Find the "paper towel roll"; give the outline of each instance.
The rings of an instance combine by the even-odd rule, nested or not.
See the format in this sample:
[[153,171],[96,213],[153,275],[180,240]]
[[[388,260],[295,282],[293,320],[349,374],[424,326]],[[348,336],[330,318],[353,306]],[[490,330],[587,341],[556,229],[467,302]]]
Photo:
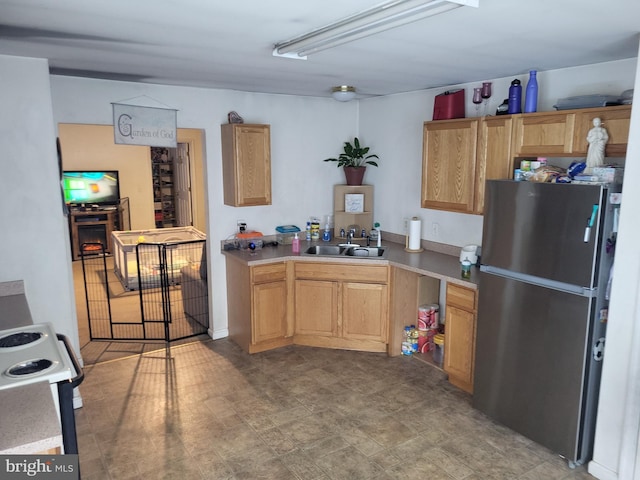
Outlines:
[[420,250],[421,246],[421,220],[417,217],[413,217],[410,222],[409,231],[409,235],[408,250]]

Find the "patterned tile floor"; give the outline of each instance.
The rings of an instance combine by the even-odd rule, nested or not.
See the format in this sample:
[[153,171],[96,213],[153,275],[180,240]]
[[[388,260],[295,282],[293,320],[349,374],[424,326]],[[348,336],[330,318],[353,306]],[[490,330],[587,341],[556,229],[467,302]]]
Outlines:
[[80,388],[85,406],[76,411],[82,480],[109,479],[344,480],[428,479],[433,480],[564,480],[593,479],[582,466],[571,471],[566,462],[535,443],[496,424],[471,407],[469,396],[449,385],[441,371],[415,359],[367,353],[294,346],[248,356],[227,339],[192,343],[87,367],[85,380]]

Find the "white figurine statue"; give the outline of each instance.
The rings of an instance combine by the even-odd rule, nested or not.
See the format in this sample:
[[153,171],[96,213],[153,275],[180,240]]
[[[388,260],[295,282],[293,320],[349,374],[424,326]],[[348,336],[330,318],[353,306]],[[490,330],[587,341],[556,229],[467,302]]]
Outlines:
[[597,117],[593,119],[594,127],[588,132],[587,139],[589,145],[586,160],[587,169],[588,168],[598,167],[604,165],[605,150],[606,144],[609,138],[607,131],[602,125],[601,119]]

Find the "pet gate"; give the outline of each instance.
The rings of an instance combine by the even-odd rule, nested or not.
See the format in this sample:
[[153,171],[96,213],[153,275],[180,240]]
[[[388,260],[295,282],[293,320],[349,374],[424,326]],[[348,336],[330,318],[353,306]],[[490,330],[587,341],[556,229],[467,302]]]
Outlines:
[[104,254],[103,247],[98,244],[89,245],[82,257],[82,265],[90,336],[91,340],[164,340],[168,342],[206,333],[208,328],[208,293],[207,282],[206,241],[201,239],[155,243],[137,243],[130,253],[138,265],[145,268],[137,268],[136,291],[125,289],[112,264],[113,258]]

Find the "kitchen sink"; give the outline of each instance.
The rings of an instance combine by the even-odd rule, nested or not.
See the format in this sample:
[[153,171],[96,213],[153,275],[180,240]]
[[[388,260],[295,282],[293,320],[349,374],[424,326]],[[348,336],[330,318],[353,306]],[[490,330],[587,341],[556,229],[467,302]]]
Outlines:
[[366,257],[382,257],[384,253],[384,248],[380,247],[353,247],[345,250],[345,255],[349,256]]
[[302,254],[307,255],[337,257],[342,256],[368,258],[384,258],[385,249],[381,247],[367,247],[351,244],[340,244],[338,245],[314,245],[306,249]]
[[338,256],[344,253],[347,248],[339,245],[315,245],[308,248],[304,253],[312,255],[329,256]]

